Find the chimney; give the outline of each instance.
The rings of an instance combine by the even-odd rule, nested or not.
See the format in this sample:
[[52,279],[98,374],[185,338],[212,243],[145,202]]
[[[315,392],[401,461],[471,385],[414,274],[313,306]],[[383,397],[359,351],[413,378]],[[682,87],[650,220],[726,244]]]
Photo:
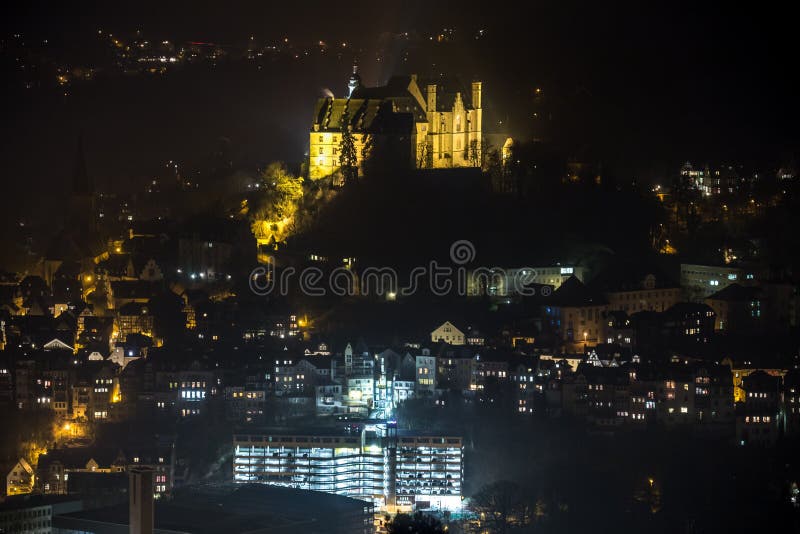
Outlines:
[[427,87],[427,112],[436,112],[436,85],[430,83]]
[[153,476],[154,472],[152,468],[135,468],[130,470],[129,475],[129,530],[130,534],[153,534],[154,530],[154,509]]
[[474,81],[476,82],[472,82],[472,105],[474,109],[480,109],[482,106],[481,102],[481,98],[482,82],[478,81]]

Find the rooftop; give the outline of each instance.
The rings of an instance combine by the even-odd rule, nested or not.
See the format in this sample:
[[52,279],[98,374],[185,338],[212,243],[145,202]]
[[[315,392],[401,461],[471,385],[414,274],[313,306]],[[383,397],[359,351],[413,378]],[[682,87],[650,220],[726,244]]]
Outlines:
[[[363,525],[365,516],[371,519],[372,505],[363,501],[331,494],[256,484],[238,485],[224,484],[219,485],[185,488],[177,491],[169,502],[157,501],[155,505],[155,532],[228,533],[246,532],[287,533],[303,532],[310,534],[334,532],[354,532],[354,525]],[[129,505],[125,503],[117,506],[60,515],[53,519],[53,525],[58,528],[98,531],[96,527],[103,526],[102,532],[126,532],[129,518]]]

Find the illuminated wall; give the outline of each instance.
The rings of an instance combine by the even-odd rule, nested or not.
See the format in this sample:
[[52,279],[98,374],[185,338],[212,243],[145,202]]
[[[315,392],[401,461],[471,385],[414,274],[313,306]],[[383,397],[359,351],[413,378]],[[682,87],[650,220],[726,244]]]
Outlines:
[[481,167],[482,158],[482,82],[472,82],[469,94],[455,93],[437,94],[437,85],[426,85],[424,94],[420,89],[416,75],[411,75],[402,87],[395,85],[392,93],[384,96],[361,98],[356,95],[352,98],[323,98],[318,100],[309,139],[309,177],[314,180],[331,175],[339,169],[343,110],[347,110],[353,123],[353,138],[360,173],[367,136],[379,108],[386,104],[390,104],[393,113],[411,113],[414,120],[408,131],[401,134],[411,142],[409,157],[417,168]]
[[[314,179],[318,179],[332,174],[339,169],[340,163],[341,134],[337,132],[324,132],[312,131],[310,135],[309,168],[310,178]],[[360,168],[363,161],[364,149],[366,138],[365,134],[353,133],[353,143],[356,151],[357,163]]]
[[408,437],[398,437],[398,445],[396,455],[396,493],[398,506],[410,505],[416,508],[455,510],[460,510],[463,473],[462,439],[453,437]]
[[385,423],[372,430],[363,429],[355,432],[343,431],[334,435],[323,433],[316,435],[302,434],[286,435],[235,435],[233,442],[234,451],[233,476],[235,483],[259,483],[326,492],[370,501],[379,507],[391,506],[394,498],[398,507],[423,509],[460,510],[463,475],[462,438],[441,436],[387,436]]

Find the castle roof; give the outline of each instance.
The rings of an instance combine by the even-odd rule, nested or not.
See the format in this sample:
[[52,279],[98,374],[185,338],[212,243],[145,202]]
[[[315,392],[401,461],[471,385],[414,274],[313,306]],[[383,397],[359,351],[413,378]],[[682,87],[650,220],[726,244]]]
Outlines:
[[323,98],[317,101],[314,123],[320,131],[342,131],[346,115],[349,124],[353,131],[371,133],[381,133],[398,131],[403,132],[411,131],[415,117],[424,121],[424,115],[414,115],[413,111],[405,111],[405,109],[414,110],[409,98],[406,106],[397,106],[393,101],[382,99],[364,99],[360,98],[342,99]]
[[314,117],[314,125],[321,131],[342,131],[342,118],[347,110],[351,127],[355,131],[380,133],[398,131],[406,131],[416,122],[426,122],[427,103],[422,89],[432,84],[437,86],[436,111],[450,111],[459,95],[466,109],[472,107],[470,91],[465,90],[458,80],[441,78],[425,83],[414,75],[392,76],[386,85],[375,87],[356,86],[350,98],[322,98],[317,101]]

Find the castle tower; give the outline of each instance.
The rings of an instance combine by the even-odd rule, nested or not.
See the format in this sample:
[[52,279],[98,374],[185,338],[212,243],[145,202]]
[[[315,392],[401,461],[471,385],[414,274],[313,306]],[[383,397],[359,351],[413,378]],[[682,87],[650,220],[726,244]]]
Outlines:
[[482,107],[481,98],[482,82],[476,81],[471,83],[472,89],[472,107],[475,109],[479,109]]
[[427,112],[431,113],[436,111],[436,85],[432,84],[427,85]]

